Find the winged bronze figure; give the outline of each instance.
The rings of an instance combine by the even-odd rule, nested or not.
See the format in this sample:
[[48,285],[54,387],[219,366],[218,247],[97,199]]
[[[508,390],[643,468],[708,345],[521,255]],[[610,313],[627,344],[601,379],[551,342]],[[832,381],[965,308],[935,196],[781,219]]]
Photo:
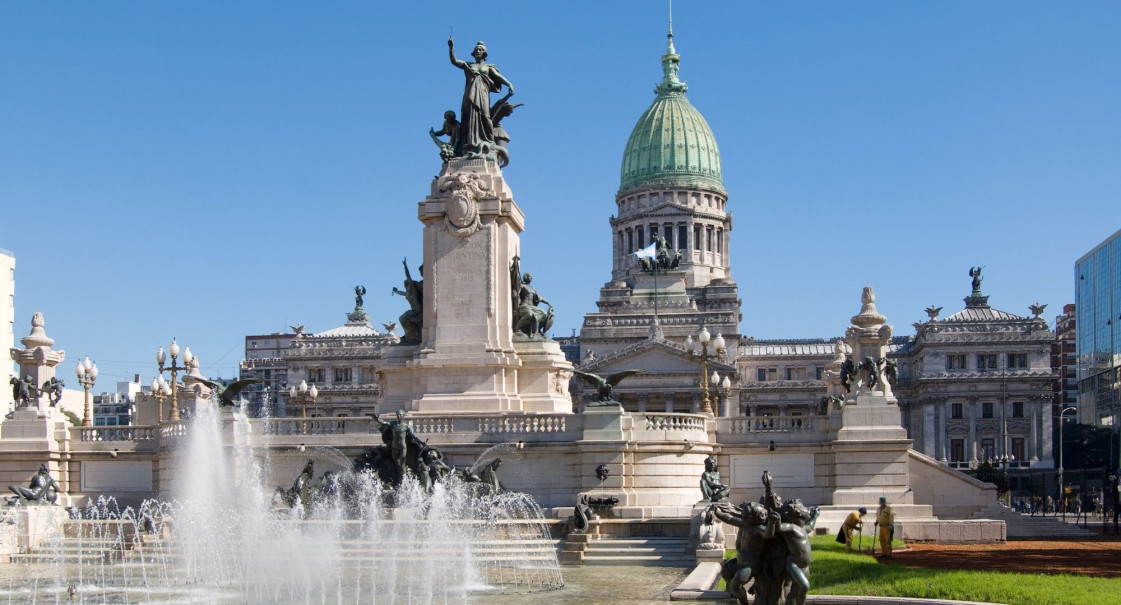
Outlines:
[[187,376],[182,379],[185,384],[191,384],[195,383],[204,384],[217,394],[219,400],[220,406],[234,406],[238,405],[236,400],[241,391],[250,385],[265,382],[259,378],[250,378],[237,380],[224,387],[216,382],[201,378],[191,376]]
[[618,383],[627,378],[634,375],[645,373],[645,369],[636,369],[626,370],[611,374],[605,377],[590,373],[573,369],[574,374],[580,377],[597,389],[599,398],[593,404],[600,405],[618,403],[612,396],[613,389]]

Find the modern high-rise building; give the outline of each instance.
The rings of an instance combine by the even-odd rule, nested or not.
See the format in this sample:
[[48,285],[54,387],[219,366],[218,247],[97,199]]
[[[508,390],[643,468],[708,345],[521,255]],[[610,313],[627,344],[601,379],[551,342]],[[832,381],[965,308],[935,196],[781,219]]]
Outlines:
[[0,365],[0,392],[0,416],[10,410],[13,404],[11,389],[7,386],[14,373],[13,362],[6,352],[15,345],[14,330],[15,257],[10,251],[0,248],[0,347],[4,360]]
[[1081,258],[1075,264],[1075,293],[1080,420],[1102,426],[1118,426],[1120,410],[1118,387],[1118,367],[1121,361],[1117,351],[1121,345],[1121,231],[1117,231]]

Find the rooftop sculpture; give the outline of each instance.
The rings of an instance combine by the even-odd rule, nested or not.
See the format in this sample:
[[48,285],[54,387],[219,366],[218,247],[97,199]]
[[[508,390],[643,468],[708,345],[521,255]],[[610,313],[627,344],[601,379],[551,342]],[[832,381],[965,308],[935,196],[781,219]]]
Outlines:
[[[473,63],[457,59],[454,52],[454,41],[448,38],[449,58],[453,66],[461,69],[465,76],[465,87],[458,121],[452,110],[445,111],[443,124],[440,130],[430,129],[430,135],[440,148],[441,157],[446,161],[454,157],[497,159],[502,167],[509,163],[506,147],[509,137],[499,122],[521,104],[511,105],[508,100],[514,93],[514,86],[500,74],[496,66],[485,62],[488,55],[485,43],[478,41],[471,53]],[[508,90],[507,94],[492,105],[490,101],[490,93],[500,93],[504,85]],[[446,143],[439,136],[450,137]]]

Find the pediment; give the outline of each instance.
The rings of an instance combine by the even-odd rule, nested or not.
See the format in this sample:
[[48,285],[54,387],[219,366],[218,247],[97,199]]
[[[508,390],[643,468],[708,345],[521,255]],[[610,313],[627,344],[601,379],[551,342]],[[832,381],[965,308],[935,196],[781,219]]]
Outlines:
[[[647,339],[618,350],[609,355],[593,360],[579,369],[601,375],[606,375],[625,370],[640,368],[646,370],[650,374],[686,374],[699,372],[699,360],[690,360],[683,345],[660,339]],[[710,359],[708,363],[710,372],[715,371],[722,375],[735,374],[735,364]]]

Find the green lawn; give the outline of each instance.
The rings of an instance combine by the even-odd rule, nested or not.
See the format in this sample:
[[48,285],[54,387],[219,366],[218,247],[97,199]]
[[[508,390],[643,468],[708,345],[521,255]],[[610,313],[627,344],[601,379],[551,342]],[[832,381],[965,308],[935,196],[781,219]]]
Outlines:
[[[814,555],[811,571],[811,594],[915,597],[1032,605],[1116,605],[1121,594],[1121,580],[1067,575],[1044,575],[973,571],[954,571],[927,569],[910,569],[897,563],[881,563],[870,555],[850,553],[831,536],[815,536],[812,540]],[[735,551],[730,549],[726,557],[735,557]]]

